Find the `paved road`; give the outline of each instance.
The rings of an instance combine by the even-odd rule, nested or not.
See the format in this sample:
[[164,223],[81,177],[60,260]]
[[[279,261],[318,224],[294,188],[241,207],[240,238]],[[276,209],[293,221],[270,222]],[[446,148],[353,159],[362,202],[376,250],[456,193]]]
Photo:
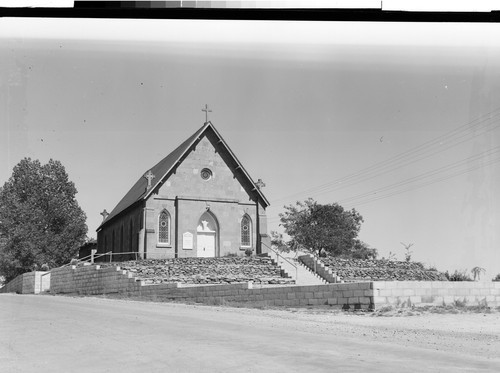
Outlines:
[[328,327],[285,311],[267,311],[161,303],[136,302],[105,299],[3,294],[0,297],[0,372],[219,372],[428,372],[490,372],[500,371],[500,360],[491,357],[466,355],[453,350],[441,351],[391,340],[384,342],[366,336],[366,330],[344,323],[329,322]]

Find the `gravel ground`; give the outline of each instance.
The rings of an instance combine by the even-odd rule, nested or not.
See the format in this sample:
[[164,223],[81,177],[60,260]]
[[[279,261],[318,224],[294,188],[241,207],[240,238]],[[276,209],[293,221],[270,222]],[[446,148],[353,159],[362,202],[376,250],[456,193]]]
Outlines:
[[379,343],[397,344],[402,346],[415,347],[432,350],[450,352],[489,359],[500,359],[500,312],[493,310],[482,312],[452,309],[434,308],[430,310],[395,310],[371,313],[367,312],[353,313],[348,313],[341,311],[332,311],[327,308],[311,309],[301,309],[290,309],[286,311],[272,310],[263,310],[262,314],[272,318],[283,318],[283,313],[292,315],[285,318],[294,320],[295,327],[304,330],[310,329],[317,333],[341,333],[346,336],[355,336]]
[[424,311],[398,310],[370,313],[346,313],[328,308],[259,309],[149,302],[100,298],[0,294],[0,372],[37,372],[48,370],[55,372],[232,372],[358,372],[362,371],[379,372],[500,372],[500,312],[466,312],[462,310],[428,310]]

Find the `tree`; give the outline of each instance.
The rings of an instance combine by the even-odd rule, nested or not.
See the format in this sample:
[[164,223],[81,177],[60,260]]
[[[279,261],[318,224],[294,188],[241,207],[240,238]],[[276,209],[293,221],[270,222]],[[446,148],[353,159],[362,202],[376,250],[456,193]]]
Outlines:
[[271,231],[271,246],[278,250],[280,252],[288,252],[291,250],[290,249],[286,244],[283,237],[283,234],[279,233],[276,231]]
[[296,206],[290,205],[285,207],[285,212],[280,215],[281,224],[291,239],[287,244],[293,249],[301,248],[304,249],[321,250],[322,248],[331,254],[337,256],[345,255],[348,256],[355,250],[355,245],[361,245],[356,240],[363,219],[361,215],[354,209],[348,211],[336,203],[322,205],[310,198],[303,202],[297,202]]
[[45,264],[52,268],[66,263],[77,253],[78,249],[85,241],[87,230],[85,214],[79,206],[75,198],[77,191],[73,182],[69,181],[64,166],[58,161],[50,160],[47,164],[43,165],[37,160],[25,158],[14,167],[12,176],[0,189],[0,275],[9,281],[18,275],[40,267]]
[[358,239],[356,239],[353,246],[350,251],[343,255],[355,259],[365,259],[363,260],[371,259],[373,260],[377,258],[378,254],[378,250],[376,248],[372,248],[364,242]]

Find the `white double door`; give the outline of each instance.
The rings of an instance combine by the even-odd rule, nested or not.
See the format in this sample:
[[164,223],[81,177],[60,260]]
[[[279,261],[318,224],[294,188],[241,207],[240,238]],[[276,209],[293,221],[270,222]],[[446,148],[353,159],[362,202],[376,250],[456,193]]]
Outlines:
[[197,234],[197,257],[215,257],[215,232],[211,233],[199,232]]

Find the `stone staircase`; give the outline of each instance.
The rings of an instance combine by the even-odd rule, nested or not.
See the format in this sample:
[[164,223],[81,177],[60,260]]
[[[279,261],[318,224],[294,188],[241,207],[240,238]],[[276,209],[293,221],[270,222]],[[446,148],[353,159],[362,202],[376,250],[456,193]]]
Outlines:
[[322,278],[316,274],[298,260],[298,258],[302,253],[289,252],[291,253],[280,253],[279,256],[274,253],[270,253],[268,254],[272,259],[281,269],[285,271],[288,276],[295,280],[295,284],[300,286],[313,285],[323,285],[328,283]]

